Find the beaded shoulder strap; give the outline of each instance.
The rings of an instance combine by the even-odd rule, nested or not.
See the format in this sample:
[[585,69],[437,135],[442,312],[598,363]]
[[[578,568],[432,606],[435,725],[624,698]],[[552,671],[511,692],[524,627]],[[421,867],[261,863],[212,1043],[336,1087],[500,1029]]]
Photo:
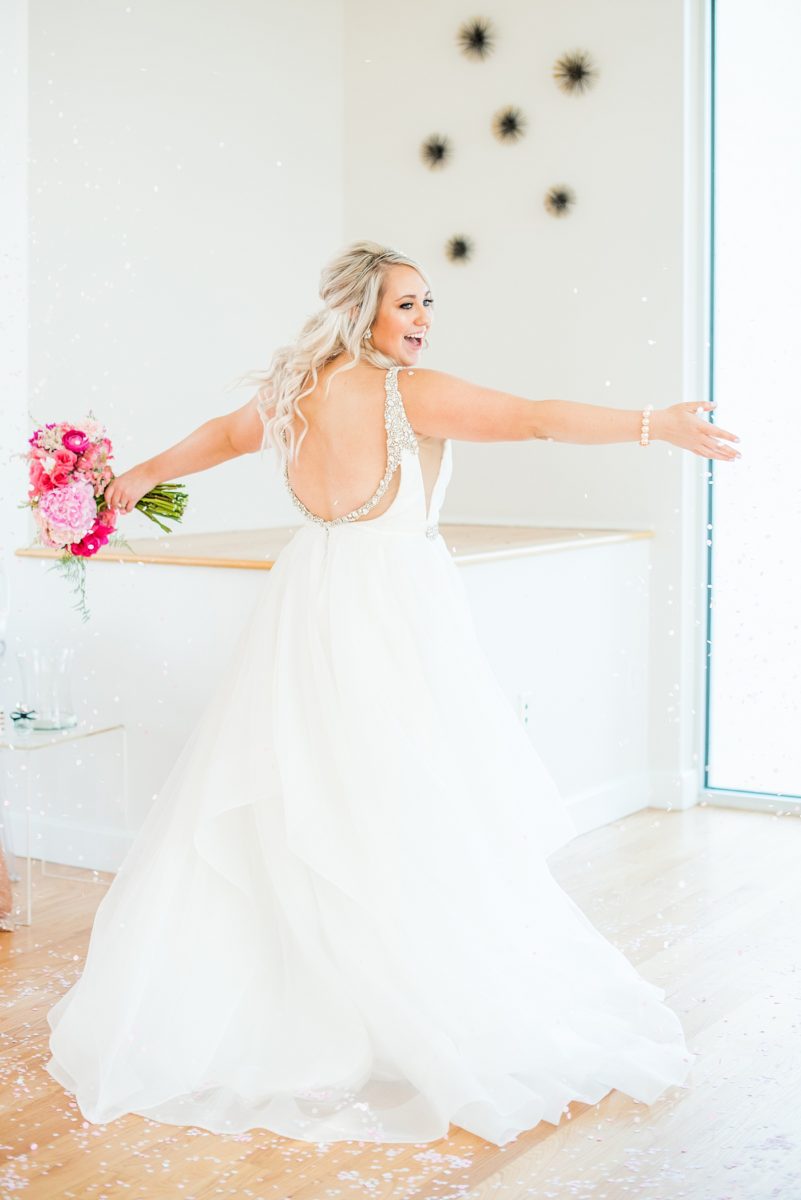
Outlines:
[[371,510],[384,494],[405,450],[417,453],[419,449],[416,436],[408,420],[397,383],[398,364],[386,370],[385,387],[386,396],[384,412],[384,422],[387,435],[387,461],[385,473],[376,490],[368,501],[350,513],[328,520],[310,512],[294,492],[288,479],[288,455],[284,454],[283,473],[284,482],[295,505],[307,519],[326,527],[354,521]]

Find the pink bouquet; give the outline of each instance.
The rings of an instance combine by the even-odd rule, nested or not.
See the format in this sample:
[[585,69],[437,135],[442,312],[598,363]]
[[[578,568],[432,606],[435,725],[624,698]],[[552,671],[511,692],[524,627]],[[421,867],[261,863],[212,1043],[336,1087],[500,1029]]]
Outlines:
[[[68,422],[50,423],[36,430],[29,440],[31,449],[24,455],[29,465],[29,499],[20,507],[30,507],[37,525],[39,544],[63,551],[57,565],[73,580],[78,597],[77,607],[85,621],[89,616],[85,595],[85,560],[109,542],[127,544],[122,537],[113,537],[118,513],[105,505],[104,490],[115,476],[109,462],[113,456],[112,445],[104,427],[90,416],[77,426]],[[171,532],[159,517],[180,521],[188,498],[181,484],[159,484],[139,500],[135,506],[166,532]]]

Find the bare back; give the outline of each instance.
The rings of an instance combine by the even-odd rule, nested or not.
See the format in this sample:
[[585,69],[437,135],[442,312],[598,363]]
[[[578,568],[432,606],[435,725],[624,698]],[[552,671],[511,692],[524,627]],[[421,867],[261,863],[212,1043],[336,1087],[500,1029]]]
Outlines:
[[[328,521],[352,512],[373,496],[387,469],[387,430],[385,426],[386,371],[367,363],[359,363],[356,367],[333,378],[326,398],[324,394],[327,381],[340,362],[334,360],[320,371],[314,391],[303,397],[298,404],[308,423],[297,461],[287,464],[287,478],[292,491],[309,512]],[[443,455],[444,439],[415,434],[428,505]],[[368,512],[355,519],[363,521],[377,518],[389,509],[398,492],[401,471],[394,471],[385,491]],[[297,440],[305,428],[300,418],[295,415],[291,422]],[[398,371],[398,385],[401,393],[406,370]]]

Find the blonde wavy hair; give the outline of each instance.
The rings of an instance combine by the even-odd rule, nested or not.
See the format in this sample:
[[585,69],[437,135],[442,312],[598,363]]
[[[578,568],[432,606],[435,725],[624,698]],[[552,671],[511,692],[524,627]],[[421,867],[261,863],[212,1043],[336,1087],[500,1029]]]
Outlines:
[[[356,241],[344,248],[322,268],[318,293],[325,306],[307,319],[294,341],[277,348],[266,372],[250,372],[239,379],[258,386],[257,406],[264,422],[261,452],[270,447],[295,462],[309,424],[299,407],[299,401],[316,387],[319,369],[346,350],[353,359],[334,371],[327,381],[324,398],[335,375],[353,369],[362,359],[385,369],[395,365],[395,360],[376,349],[364,335],[376,317],[383,296],[388,268],[394,264],[407,265],[417,270],[430,289],[430,280],[419,263],[398,250],[370,241]],[[296,443],[292,423],[293,414],[298,414],[305,427]],[[272,417],[266,416],[269,407],[274,409]]]

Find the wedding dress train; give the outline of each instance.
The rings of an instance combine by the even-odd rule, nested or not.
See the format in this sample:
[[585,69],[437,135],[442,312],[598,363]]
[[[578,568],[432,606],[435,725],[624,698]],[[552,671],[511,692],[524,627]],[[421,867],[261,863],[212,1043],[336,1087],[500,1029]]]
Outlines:
[[446,1135],[450,1122],[501,1146],[543,1119],[556,1125],[571,1099],[593,1104],[614,1088],[646,1104],[685,1080],[694,1060],[663,989],[645,980],[554,881],[545,859],[577,833],[564,802],[495,677],[475,634],[463,582],[436,524],[451,471],[451,443],[445,439],[433,487],[427,495],[417,440],[407,420],[394,367],[386,375],[387,468],[401,477],[392,505],[378,517],[326,523],[297,503],[304,521],[275,561],[233,655],[97,910],[83,973],[49,1012],[50,1074],[74,1095],[86,1119],[104,1123],[126,1113],[226,1133],[258,1127],[308,1141],[426,1142]]

